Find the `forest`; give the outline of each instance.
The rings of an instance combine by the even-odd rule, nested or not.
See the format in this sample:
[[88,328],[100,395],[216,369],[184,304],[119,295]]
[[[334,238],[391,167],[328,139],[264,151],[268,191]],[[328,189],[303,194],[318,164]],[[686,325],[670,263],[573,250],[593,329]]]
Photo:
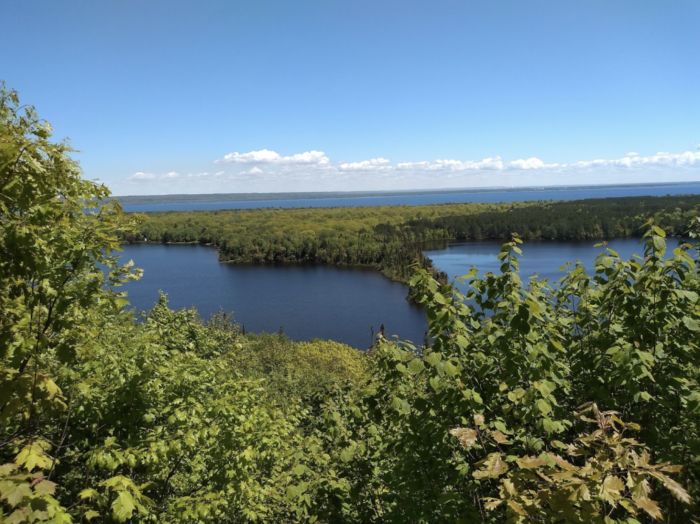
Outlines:
[[451,241],[488,240],[508,240],[514,232],[526,240],[600,240],[641,236],[644,219],[651,217],[671,235],[684,236],[688,222],[700,207],[700,195],[683,196],[610,198],[563,202],[534,202],[503,204],[458,204],[356,208],[300,209],[270,209],[150,213],[141,215],[137,233],[124,236],[128,242],[195,242],[218,246],[221,261],[236,263],[271,264],[306,263],[371,267],[398,281],[409,282],[415,265],[430,269],[432,264],[422,254],[423,248]]
[[[155,215],[146,219],[123,213],[105,186],[84,179],[68,145],[52,139],[50,126],[12,90],[0,89],[0,521],[9,523],[132,522],[172,523],[305,522],[549,522],[582,523],[697,522],[700,515],[700,282],[696,197],[499,206],[257,212]],[[332,341],[293,342],[280,335],[245,334],[224,314],[202,320],[195,310],[171,310],[164,295],[143,318],[135,318],[119,285],[140,277],[136,266],[117,262],[123,238],[217,243],[225,260],[267,261],[270,252],[294,260],[385,263],[373,253],[382,237],[469,238],[477,233],[504,239],[498,273],[467,273],[468,295],[417,267],[407,281],[426,312],[431,336],[423,347],[381,338],[366,354]],[[644,256],[627,260],[608,248],[597,258],[593,272],[574,265],[557,285],[520,276],[519,261],[530,239],[566,232],[574,238],[641,234]],[[681,234],[688,240],[669,252],[667,233]]]

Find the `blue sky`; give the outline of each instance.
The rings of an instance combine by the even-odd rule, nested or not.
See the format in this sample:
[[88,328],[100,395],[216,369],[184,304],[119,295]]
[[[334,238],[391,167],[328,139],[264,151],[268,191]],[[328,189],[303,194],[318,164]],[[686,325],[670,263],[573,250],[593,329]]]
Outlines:
[[106,182],[117,194],[398,189],[700,180],[700,3],[695,0],[481,1],[344,1],[84,0],[5,0],[2,17],[0,77],[54,125],[56,136],[70,138],[87,177]]

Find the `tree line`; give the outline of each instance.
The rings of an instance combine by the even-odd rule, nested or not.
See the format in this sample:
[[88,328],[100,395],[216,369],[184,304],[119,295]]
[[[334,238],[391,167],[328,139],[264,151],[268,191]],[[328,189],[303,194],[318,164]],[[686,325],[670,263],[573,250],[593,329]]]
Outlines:
[[222,261],[247,264],[325,264],[337,266],[360,266],[374,268],[397,280],[407,282],[416,266],[430,268],[430,262],[421,254],[426,245],[443,244],[448,241],[487,240],[505,240],[515,233],[527,240],[572,240],[589,241],[640,236],[645,218],[652,217],[670,234],[682,236],[687,233],[687,225],[700,206],[700,195],[683,196],[612,198],[557,202],[535,202],[504,204],[457,204],[422,206],[399,206],[367,208],[305,209],[273,209],[151,213],[143,215],[137,233],[124,235],[127,242],[195,242],[214,245],[218,248]]

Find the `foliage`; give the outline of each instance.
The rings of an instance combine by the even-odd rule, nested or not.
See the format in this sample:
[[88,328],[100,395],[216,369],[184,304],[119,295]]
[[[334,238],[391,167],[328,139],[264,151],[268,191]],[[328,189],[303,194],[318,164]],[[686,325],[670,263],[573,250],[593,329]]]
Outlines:
[[[632,438],[623,435],[625,429],[638,426],[622,422],[614,412],[600,412],[594,403],[585,409],[592,412],[596,419],[580,416],[583,420],[597,424],[596,430],[579,435],[568,445],[561,444],[557,453],[551,451],[543,452],[536,456],[515,456],[496,451],[488,454],[480,469],[472,474],[475,479],[499,478],[498,497],[484,499],[484,509],[491,512],[504,505],[509,522],[547,522],[552,521],[584,523],[616,518],[625,521],[645,513],[653,519],[660,519],[662,514],[657,502],[650,498],[650,481],[659,481],[682,502],[688,503],[690,499],[686,491],[666,474],[679,472],[681,467],[665,464],[655,465],[650,463],[649,451]],[[468,449],[490,440],[505,445],[511,444],[507,439],[488,429],[476,429],[473,441],[460,438],[460,444]],[[463,427],[450,432],[459,438],[463,433]]]
[[131,242],[197,242],[217,246],[222,260],[226,262],[264,264],[314,263],[341,266],[364,266],[378,269],[391,278],[406,282],[412,277],[414,262],[428,269],[432,268],[430,261],[422,255],[424,245],[444,243],[448,240],[507,240],[514,231],[524,239],[553,240],[599,240],[640,235],[643,218],[653,216],[669,233],[683,234],[690,219],[696,215],[700,202],[699,196],[596,199],[568,202],[535,202],[500,204],[463,204],[322,209],[275,209],[150,213],[144,216],[138,233],[125,236]]
[[[438,522],[636,522],[659,518],[676,522],[697,518],[700,489],[700,400],[699,389],[700,281],[697,246],[685,244],[666,254],[665,230],[651,221],[644,227],[645,256],[624,261],[611,249],[600,254],[593,275],[575,265],[557,285],[535,279],[523,284],[519,274],[520,239],[516,237],[502,246],[500,273],[481,276],[471,270],[467,296],[420,267],[411,281],[414,298],[426,308],[430,336],[424,347],[381,339],[366,356],[333,341],[293,342],[279,335],[246,335],[223,314],[203,322],[194,310],[171,311],[164,296],[140,322],[127,309],[118,284],[139,275],[130,265],[118,266],[114,254],[121,238],[134,236],[135,223],[113,202],[105,202],[106,188],[82,179],[66,145],[51,142],[49,128],[28,108],[21,108],[15,92],[0,92],[0,518],[4,522]],[[407,223],[408,209],[349,212],[378,214],[355,224],[317,223],[320,215],[302,209],[313,228],[334,227],[338,231],[308,235],[308,260],[353,263],[364,252],[368,263],[408,269],[403,243],[456,232],[444,212],[450,206],[428,209],[418,223]],[[601,206],[615,223],[628,224],[640,209],[677,223],[693,217],[693,199],[632,200]],[[263,234],[272,224],[261,224],[259,253],[283,253],[284,241]],[[537,213],[535,206],[510,205],[508,213]],[[471,214],[506,212],[497,206],[475,206]],[[456,207],[453,220],[464,221],[464,208]],[[552,209],[583,209],[578,202]],[[697,235],[698,220],[692,219],[690,234]],[[254,253],[242,244],[241,258]],[[388,247],[375,252],[381,237]]]
[[68,155],[68,145],[50,142],[50,125],[38,119],[32,107],[21,107],[16,93],[0,85],[0,312],[0,464],[5,463],[1,479],[16,486],[13,497],[3,496],[2,514],[9,512],[9,522],[30,521],[45,517],[61,521],[66,517],[53,498],[53,484],[44,477],[51,477],[58,460],[55,453],[63,442],[62,421],[71,416],[68,399],[49,371],[59,365],[71,365],[76,359],[81,347],[94,333],[95,321],[100,315],[116,311],[126,302],[105,283],[115,285],[131,276],[129,266],[119,267],[112,253],[119,245],[119,237],[132,227],[131,220],[123,215],[117,203],[99,204],[108,193],[105,187],[83,180],[77,165]]
[[367,362],[360,351],[338,342],[319,340],[308,342],[293,342],[283,336],[273,334],[247,335],[247,342],[235,353],[236,368],[247,376],[265,378],[267,391],[285,399],[292,397],[309,397],[326,392],[336,386],[343,386],[346,382],[358,386],[368,377]]
[[[467,275],[468,296],[420,271],[412,281],[417,299],[426,308],[432,341],[423,348],[383,341],[372,355],[373,378],[361,396],[328,400],[325,410],[338,414],[318,426],[329,450],[342,449],[356,502],[352,512],[326,520],[381,521],[502,521],[624,522],[637,518],[658,518],[665,509],[670,520],[677,521],[697,513],[697,505],[687,506],[691,499],[681,485],[687,486],[696,502],[699,492],[698,364],[699,276],[692,246],[682,245],[666,260],[664,231],[650,223],[645,234],[645,258],[624,261],[609,249],[598,257],[594,275],[587,275],[583,267],[574,267],[556,287],[535,279],[523,284],[519,275],[520,240],[516,238],[502,247],[500,273],[479,277],[475,269]],[[590,401],[587,415],[581,412],[582,401]],[[613,407],[618,411],[599,411],[597,405]],[[668,476],[679,473],[679,482]]]

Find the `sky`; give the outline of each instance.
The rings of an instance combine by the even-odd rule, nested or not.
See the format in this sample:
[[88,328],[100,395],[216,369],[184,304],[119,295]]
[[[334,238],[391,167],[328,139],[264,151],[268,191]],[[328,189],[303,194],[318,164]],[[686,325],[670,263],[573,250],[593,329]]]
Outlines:
[[70,140],[86,177],[106,183],[116,195],[141,194],[381,190],[686,181],[700,181],[700,3],[696,0],[539,0],[420,0],[250,0],[4,0],[0,36],[0,78],[52,124],[57,138]]

